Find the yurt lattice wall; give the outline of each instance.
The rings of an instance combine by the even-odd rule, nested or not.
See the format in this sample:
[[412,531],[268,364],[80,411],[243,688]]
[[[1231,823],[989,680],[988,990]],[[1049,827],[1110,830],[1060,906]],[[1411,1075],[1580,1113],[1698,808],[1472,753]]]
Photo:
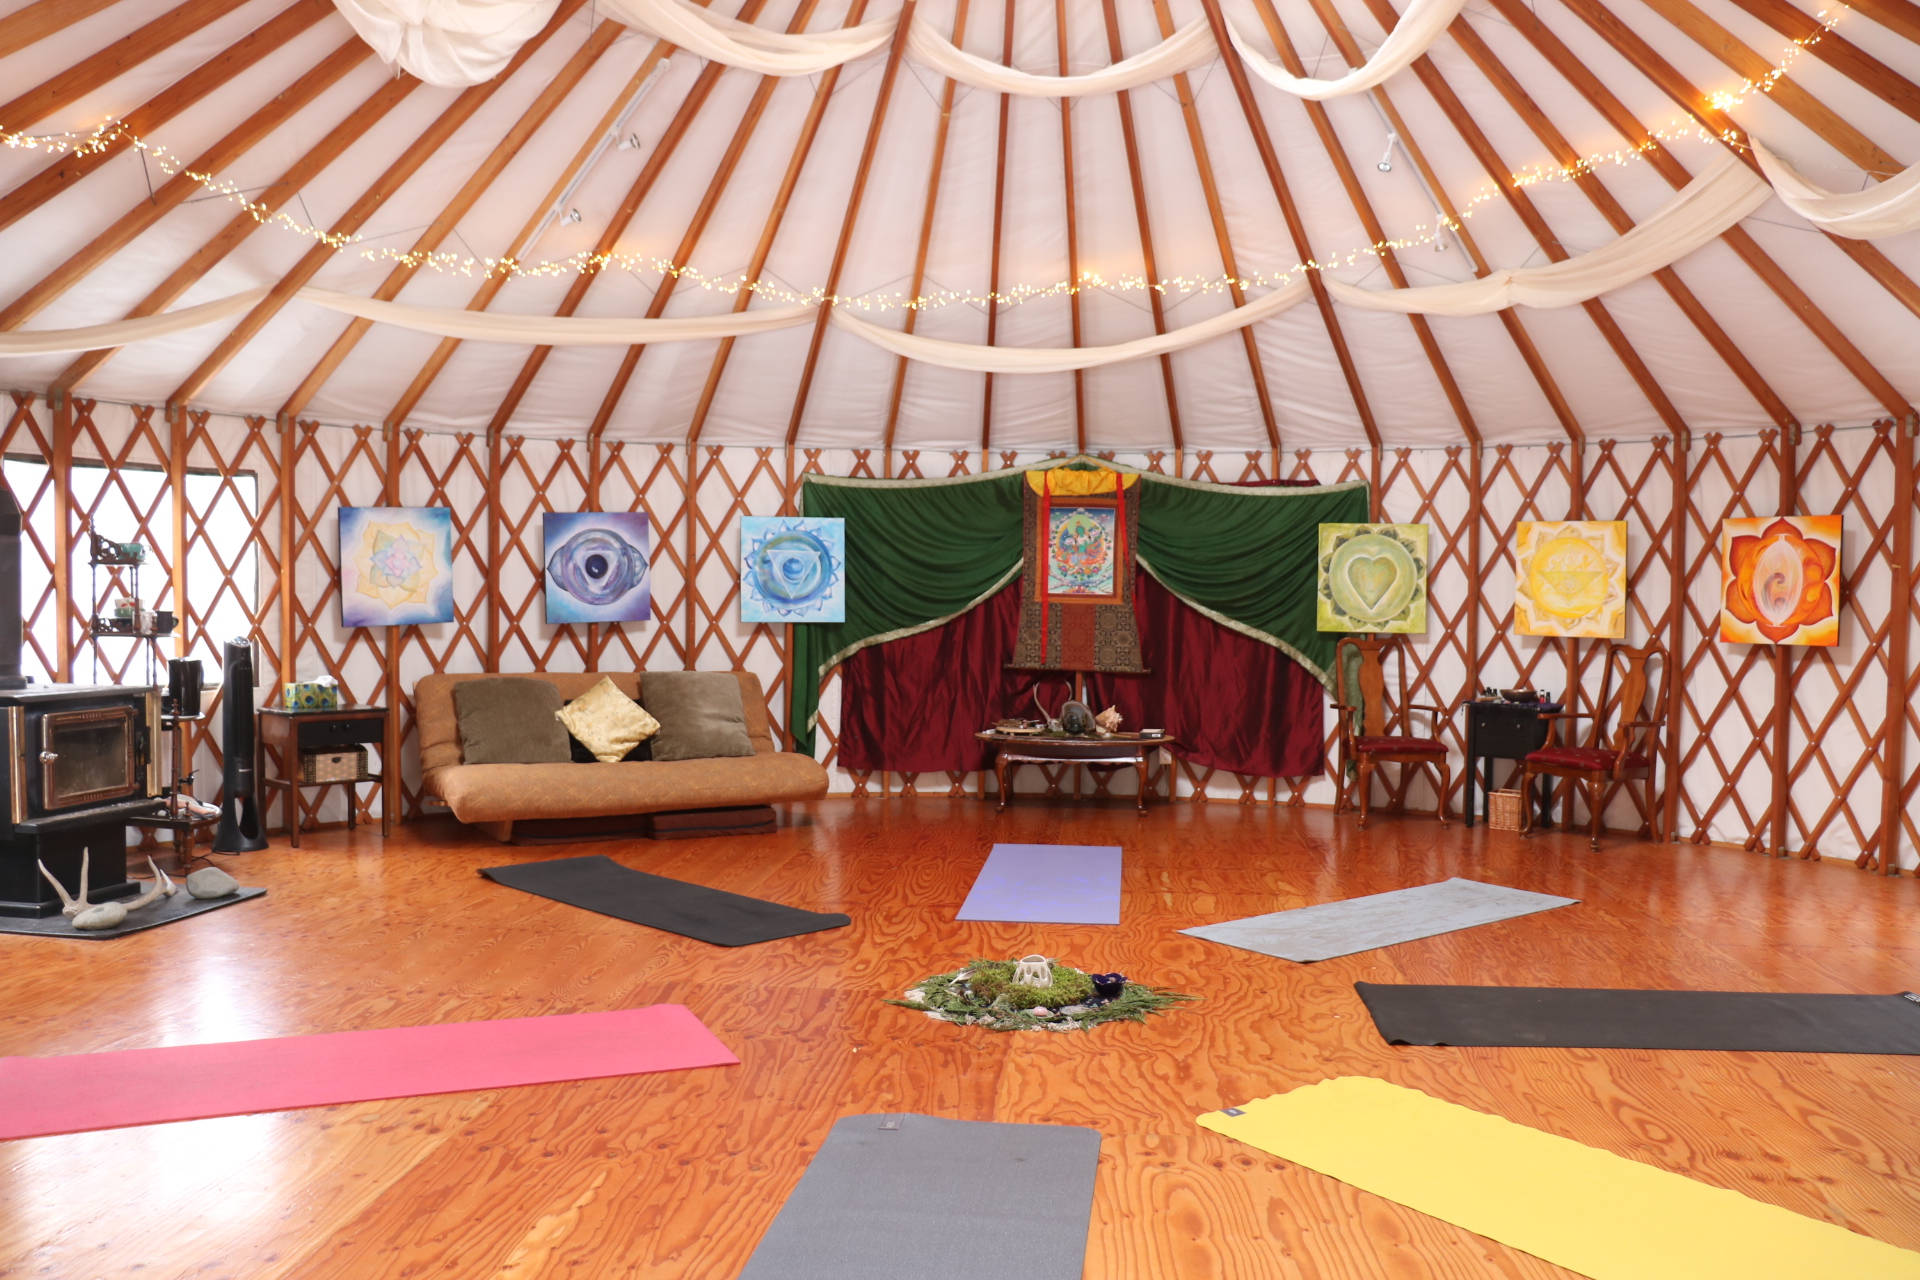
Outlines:
[[[86,532],[151,547],[150,604],[183,614],[175,650],[213,662],[219,641],[246,634],[259,646],[265,683],[332,674],[353,701],[399,703],[403,758],[402,813],[422,813],[409,689],[429,672],[677,668],[755,671],[774,723],[784,732],[790,672],[784,628],[737,621],[738,517],[791,512],[805,473],[911,477],[975,473],[1038,460],[1015,452],[779,449],[460,435],[298,423],[281,433],[271,421],[76,400],[59,407],[16,392],[0,445],[28,520],[27,664],[41,677],[92,678]],[[1519,637],[1512,632],[1513,537],[1520,519],[1611,518],[1629,522],[1630,643],[1660,642],[1674,658],[1665,758],[1681,777],[1651,817],[1673,838],[1855,860],[1879,870],[1891,831],[1908,866],[1917,844],[1911,805],[1920,777],[1919,679],[1908,656],[1920,609],[1909,568],[1916,509],[1913,424],[1884,421],[1870,428],[1705,437],[1676,453],[1672,436],[1571,446],[1114,455],[1122,463],[1208,481],[1283,479],[1370,479],[1382,517],[1431,527],[1432,619],[1408,669],[1413,700],[1449,706],[1478,684],[1533,684],[1590,698],[1598,687],[1597,646]],[[1843,624],[1838,647],[1791,649],[1723,644],[1718,638],[1720,520],[1786,510],[1845,515]],[[336,508],[383,503],[448,506],[455,515],[456,621],[442,626],[346,630],[338,624]],[[539,514],[585,508],[646,511],[653,531],[654,622],[602,627],[548,626],[541,612]],[[1241,777],[1180,762],[1174,790],[1183,802],[1331,803],[1332,780]],[[839,793],[979,793],[978,774],[865,776],[834,765],[838,673],[822,691],[825,752]],[[137,678],[128,641],[98,645],[101,679]],[[218,777],[217,717],[197,728],[194,757],[204,777]],[[1615,826],[1638,826],[1637,801],[1617,795],[1608,813]],[[344,801],[332,797],[307,817],[337,821]],[[1432,790],[1417,780],[1406,800],[1431,809]],[[370,817],[381,800],[369,787],[359,801]],[[1458,766],[1448,807],[1460,805]]]

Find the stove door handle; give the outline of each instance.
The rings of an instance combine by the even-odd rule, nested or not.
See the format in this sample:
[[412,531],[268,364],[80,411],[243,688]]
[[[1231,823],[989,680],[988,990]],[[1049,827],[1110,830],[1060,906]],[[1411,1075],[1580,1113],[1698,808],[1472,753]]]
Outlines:
[[39,754],[39,758],[42,763],[51,764],[59,759],[59,753],[44,750]]

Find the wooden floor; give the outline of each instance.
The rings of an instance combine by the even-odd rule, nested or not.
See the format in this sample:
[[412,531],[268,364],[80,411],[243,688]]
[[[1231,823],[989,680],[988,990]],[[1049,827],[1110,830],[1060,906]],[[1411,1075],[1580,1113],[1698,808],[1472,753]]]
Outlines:
[[[1887,993],[1920,986],[1920,882],[1712,848],[1614,843],[1592,856],[1583,836],[1519,837],[1386,816],[1365,833],[1324,811],[1208,806],[1080,808],[925,798],[824,802],[794,811],[774,836],[506,850],[439,819],[396,832],[330,832],[234,860],[243,883],[269,886],[267,898],[109,943],[0,936],[0,1053],[40,1055],[684,1002],[742,1058],[742,1066],[186,1123],[12,1143],[0,1148],[0,1276],[222,1280],[538,1277],[731,1280],[837,1116],[880,1111],[1096,1126],[1105,1136],[1086,1273],[1090,1280],[1531,1280],[1572,1274],[1197,1128],[1196,1114],[1340,1074],[1369,1074],[1551,1131],[1898,1244],[1920,1250],[1920,1059],[1832,1055],[1390,1048],[1375,1033],[1351,984],[1365,980]],[[1455,874],[1580,898],[1583,905],[1331,962],[1300,966],[1176,935],[1176,928],[1424,883]],[[1083,1035],[993,1033],[944,1025],[880,1001],[929,973],[1033,950],[1195,993],[1206,1001],[1143,1026],[1114,1025]],[[482,881],[478,866],[601,851],[633,867],[855,918],[850,929],[725,950],[544,901]],[[1124,845],[1124,922],[1118,927],[954,923],[955,910],[994,840]]]

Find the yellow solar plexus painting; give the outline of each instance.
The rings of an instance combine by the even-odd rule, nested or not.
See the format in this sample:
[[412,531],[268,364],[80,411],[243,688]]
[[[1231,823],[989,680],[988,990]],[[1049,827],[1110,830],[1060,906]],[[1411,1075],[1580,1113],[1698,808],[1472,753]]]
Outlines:
[[1627,527],[1624,521],[1575,521],[1541,522],[1520,521],[1517,526],[1515,551],[1516,579],[1514,630],[1522,635],[1619,639],[1625,636],[1627,597],[1626,583]]

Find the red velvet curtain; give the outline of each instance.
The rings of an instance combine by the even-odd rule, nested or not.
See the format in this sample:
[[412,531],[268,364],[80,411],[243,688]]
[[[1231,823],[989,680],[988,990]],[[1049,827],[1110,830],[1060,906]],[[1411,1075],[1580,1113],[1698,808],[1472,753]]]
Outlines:
[[[1091,676],[1088,700],[1095,710],[1117,705],[1128,729],[1163,728],[1178,741],[1177,754],[1197,765],[1253,775],[1296,777],[1323,772],[1325,690],[1303,667],[1273,647],[1224,627],[1181,602],[1147,572],[1140,573],[1134,600],[1148,676]],[[839,761],[848,769],[908,772],[968,771],[990,766],[992,751],[972,736],[1001,717],[1036,715],[1030,692],[1040,684],[1042,701],[1055,713],[1068,696],[1068,676],[1005,669],[1014,647],[1020,596],[1017,580],[982,604],[939,628],[864,649],[844,663]]]

